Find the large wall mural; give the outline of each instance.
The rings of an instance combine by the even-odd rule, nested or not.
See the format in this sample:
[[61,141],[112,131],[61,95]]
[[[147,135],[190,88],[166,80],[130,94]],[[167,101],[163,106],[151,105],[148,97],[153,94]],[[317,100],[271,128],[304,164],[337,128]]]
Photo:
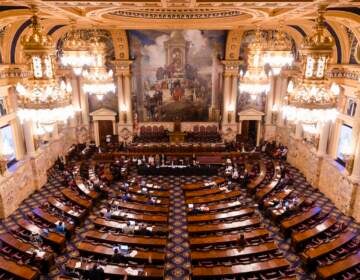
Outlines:
[[209,121],[209,107],[216,106],[219,110],[222,75],[222,66],[220,62],[225,48],[226,31],[177,30],[167,31],[143,30],[145,31],[129,31],[130,51],[133,59],[132,70],[133,83],[132,88],[135,96],[134,105],[137,111],[139,121],[172,121],[176,120],[187,121]]

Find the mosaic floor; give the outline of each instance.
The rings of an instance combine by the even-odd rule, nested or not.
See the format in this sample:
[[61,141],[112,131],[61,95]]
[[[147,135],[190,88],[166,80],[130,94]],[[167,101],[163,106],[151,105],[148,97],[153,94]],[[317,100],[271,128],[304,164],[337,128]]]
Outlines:
[[[161,183],[162,182],[171,183],[171,201],[169,217],[171,225],[168,243],[166,247],[166,256],[165,273],[166,279],[188,279],[190,272],[189,246],[188,241],[187,228],[185,212],[184,197],[181,185],[188,182],[194,182],[206,179],[206,177],[194,176],[170,176],[166,177],[160,176],[147,176],[145,181]],[[359,233],[360,225],[355,223],[353,219],[342,214],[333,204],[333,203],[317,190],[312,188],[305,180],[304,176],[296,169],[287,164],[288,169],[294,178],[294,187],[296,191],[316,201],[316,204],[325,210],[330,211],[332,216],[336,217],[338,221],[347,224],[349,228],[355,232]],[[32,195],[22,203],[18,210],[12,215],[6,219],[0,221],[0,233],[4,232],[11,227],[15,225],[18,219],[26,218],[26,214],[30,213],[31,209],[40,205],[46,201],[47,197],[58,193],[61,185],[57,177],[50,177],[47,184],[43,188]],[[300,280],[314,279],[314,275],[309,275],[302,269],[299,258],[290,247],[290,240],[283,238],[277,226],[259,212],[262,217],[263,224],[272,232],[272,236],[277,242],[281,250],[294,268]],[[74,244],[83,239],[84,232],[94,227],[87,218],[82,227],[77,227],[74,235],[68,244],[65,252],[56,258],[56,265],[51,270],[48,275],[43,275],[41,279],[52,279],[64,270],[64,264],[69,257],[78,256],[78,252],[75,248]],[[94,208],[92,212],[97,212],[101,206],[106,201],[100,201]],[[250,203],[255,203],[250,195],[245,197],[246,201]],[[132,175],[136,175],[134,169]]]

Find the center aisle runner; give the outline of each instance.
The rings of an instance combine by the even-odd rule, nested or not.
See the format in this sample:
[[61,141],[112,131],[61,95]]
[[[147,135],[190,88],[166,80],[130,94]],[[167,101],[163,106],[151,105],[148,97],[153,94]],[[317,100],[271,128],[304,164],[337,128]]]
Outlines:
[[166,247],[165,265],[164,274],[166,280],[175,279],[183,280],[190,279],[190,273],[191,265],[189,243],[188,239],[187,222],[186,210],[184,194],[181,185],[186,181],[184,176],[177,177],[170,176],[170,194],[169,217],[169,232],[168,241]]

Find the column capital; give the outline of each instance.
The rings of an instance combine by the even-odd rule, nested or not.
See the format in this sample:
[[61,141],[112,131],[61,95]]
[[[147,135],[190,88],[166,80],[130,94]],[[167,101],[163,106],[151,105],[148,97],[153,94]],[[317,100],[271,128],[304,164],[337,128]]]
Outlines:
[[114,67],[114,70],[115,76],[124,75],[130,75],[130,67],[133,61],[131,60],[122,60],[116,59],[111,62]]
[[242,60],[222,60],[221,62],[224,66],[224,76],[235,76],[239,75],[239,69],[243,62]]

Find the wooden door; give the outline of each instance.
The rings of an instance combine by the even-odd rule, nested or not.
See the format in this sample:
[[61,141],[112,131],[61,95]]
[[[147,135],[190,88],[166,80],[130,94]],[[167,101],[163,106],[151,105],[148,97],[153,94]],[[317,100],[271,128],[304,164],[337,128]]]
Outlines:
[[102,144],[106,143],[106,135],[113,135],[113,125],[111,120],[100,120],[99,123],[99,133],[100,143]]

